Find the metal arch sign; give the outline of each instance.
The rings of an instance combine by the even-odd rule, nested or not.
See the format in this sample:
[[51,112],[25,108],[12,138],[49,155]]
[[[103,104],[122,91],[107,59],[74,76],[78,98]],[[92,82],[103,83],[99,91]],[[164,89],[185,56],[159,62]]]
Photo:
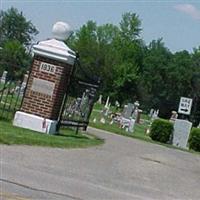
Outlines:
[[192,103],[193,99],[184,97],[181,97],[179,105],[178,113],[188,115],[190,115],[192,106]]

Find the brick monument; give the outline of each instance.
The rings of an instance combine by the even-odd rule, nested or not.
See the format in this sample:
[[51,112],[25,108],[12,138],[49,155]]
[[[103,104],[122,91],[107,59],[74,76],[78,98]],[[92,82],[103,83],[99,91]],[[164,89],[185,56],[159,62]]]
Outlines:
[[74,52],[62,41],[68,37],[69,37],[71,31],[68,25],[63,22],[57,22],[53,27],[54,40],[52,39],[40,42],[36,45],[33,46],[33,50],[34,56],[30,74],[27,85],[22,105],[21,110],[16,112],[13,124],[20,127],[27,128],[33,130],[50,134],[56,133],[57,121],[60,113],[60,109],[62,104],[65,93],[68,87],[73,68],[74,62],[76,57]]

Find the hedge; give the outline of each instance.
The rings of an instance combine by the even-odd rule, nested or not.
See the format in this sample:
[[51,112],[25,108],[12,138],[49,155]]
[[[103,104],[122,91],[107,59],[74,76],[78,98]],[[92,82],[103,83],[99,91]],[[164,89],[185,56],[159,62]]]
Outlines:
[[167,120],[161,119],[156,119],[152,124],[150,134],[150,138],[151,136],[152,140],[158,141],[164,143],[170,142],[169,141],[173,133],[173,124]]
[[189,148],[195,150],[195,151],[199,151],[200,153],[200,129],[198,128],[193,128],[190,134],[190,137],[188,143],[189,141]]

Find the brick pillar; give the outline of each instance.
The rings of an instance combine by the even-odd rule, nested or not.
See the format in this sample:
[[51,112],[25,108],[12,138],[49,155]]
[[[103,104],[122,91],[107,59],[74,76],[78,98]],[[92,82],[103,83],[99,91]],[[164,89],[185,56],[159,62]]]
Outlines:
[[58,119],[64,95],[68,88],[73,68],[74,62],[76,57],[75,54],[62,40],[64,40],[66,35],[69,35],[69,26],[63,22],[59,22],[54,25],[53,30],[54,36],[55,34],[55,39],[46,40],[46,41],[39,42],[39,44],[33,46],[33,51],[34,55],[30,76],[28,80],[27,86],[24,97],[21,109],[20,111],[16,112],[14,120],[14,125],[25,128],[46,133],[55,133],[56,129],[57,119]]
[[69,84],[70,78],[72,71],[72,66],[68,64],[51,59],[35,55],[29,80],[27,86],[22,106],[21,111],[32,114],[49,119],[53,120],[57,120],[59,115],[60,109],[65,92]]

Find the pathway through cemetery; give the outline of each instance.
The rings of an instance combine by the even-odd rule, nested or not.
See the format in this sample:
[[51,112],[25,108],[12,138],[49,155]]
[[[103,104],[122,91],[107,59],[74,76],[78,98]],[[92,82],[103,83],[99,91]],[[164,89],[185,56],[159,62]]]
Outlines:
[[187,200],[189,199],[200,200],[200,192],[199,188],[200,182],[200,155],[173,149],[109,133],[95,129],[89,127],[89,132],[106,139],[105,145],[84,149],[66,149],[20,146],[10,146],[0,145],[1,169],[1,189],[0,194],[3,199],[19,199],[28,200],[32,199],[39,200],[47,199],[58,200],[62,199],[77,200],[132,200],[136,199],[140,200],[157,199],[167,200],[176,199]]

